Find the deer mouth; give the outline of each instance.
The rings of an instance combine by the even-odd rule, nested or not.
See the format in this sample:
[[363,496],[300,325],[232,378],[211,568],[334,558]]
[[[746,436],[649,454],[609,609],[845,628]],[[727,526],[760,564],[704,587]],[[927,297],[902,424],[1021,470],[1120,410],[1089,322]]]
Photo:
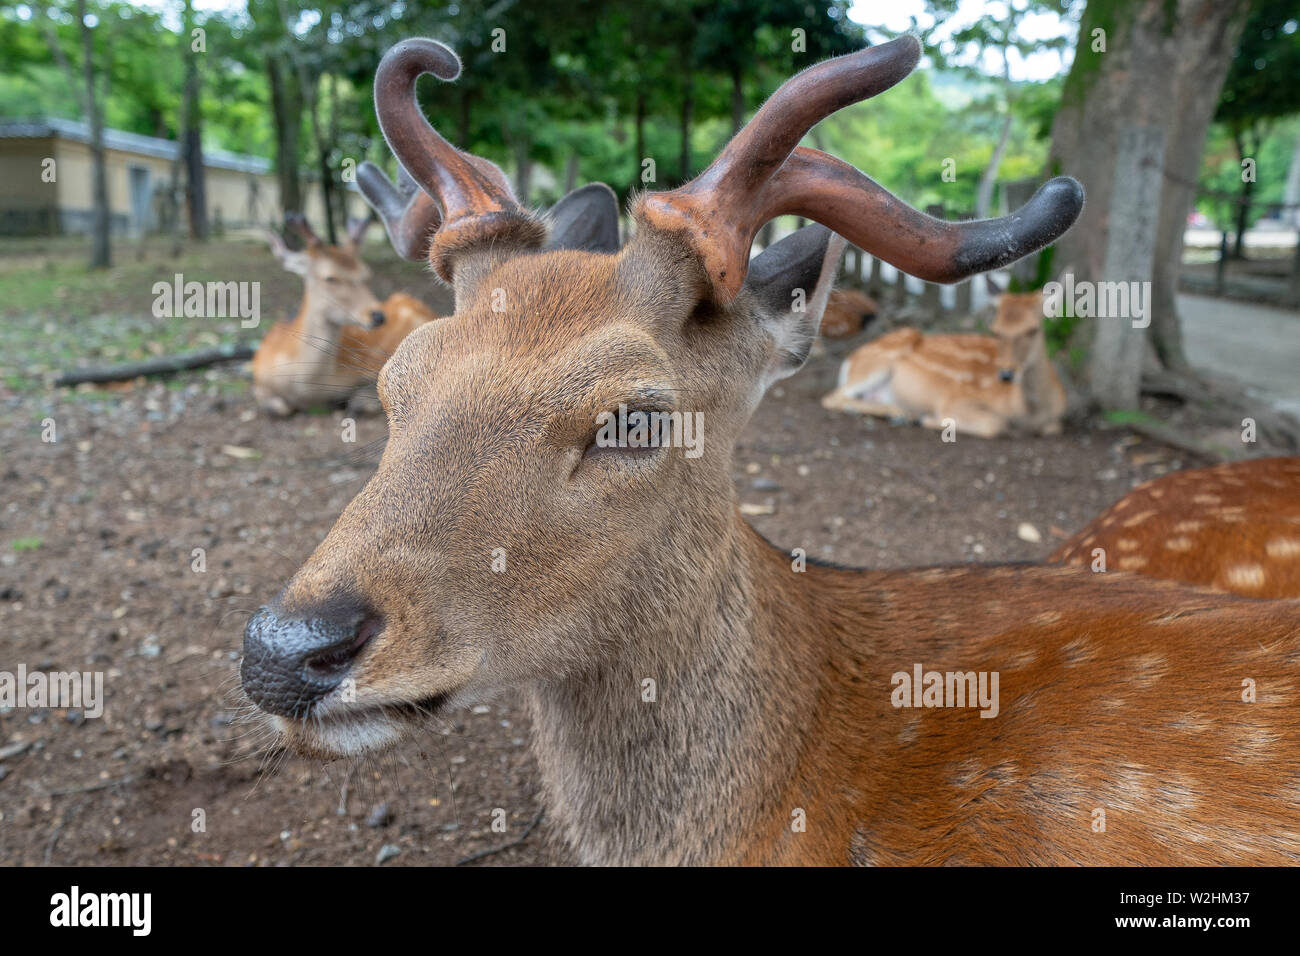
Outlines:
[[443,712],[451,693],[440,693],[409,701],[380,702],[372,704],[335,706],[298,721],[275,718],[288,746],[304,757],[331,759],[346,758],[388,749]]

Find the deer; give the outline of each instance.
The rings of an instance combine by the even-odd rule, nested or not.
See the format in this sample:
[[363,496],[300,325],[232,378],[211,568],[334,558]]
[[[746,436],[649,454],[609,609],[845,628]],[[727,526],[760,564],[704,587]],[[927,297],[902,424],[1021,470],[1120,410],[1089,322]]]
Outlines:
[[1132,572],[1256,598],[1300,598],[1300,457],[1275,457],[1221,463],[1210,467],[1176,472],[1140,484],[1059,547],[1049,558],[1050,562],[1085,566],[1094,571]]
[[874,300],[857,289],[837,289],[832,291],[823,316],[820,328],[821,335],[826,338],[847,338],[858,334],[878,315],[879,309]]
[[[980,565],[876,571],[807,560],[807,542],[773,545],[743,519],[733,478],[736,438],[769,387],[800,369],[814,340],[845,239],[911,274],[943,283],[1002,266],[1057,239],[1081,213],[1083,188],[1070,177],[1052,179],[1008,218],[946,223],[915,210],[846,163],[798,143],[821,118],[899,83],[919,62],[920,42],[908,36],[812,65],[783,84],[700,175],[680,187],[635,198],[631,236],[612,254],[548,247],[548,222],[518,203],[497,166],[453,147],[427,122],[414,92],[422,73],[453,81],[461,67],[450,47],[426,38],[401,40],[376,68],[375,107],[387,144],[420,188],[407,198],[373,164],[357,180],[400,252],[423,260],[455,290],[455,314],[414,331],[382,368],[378,384],[390,435],[376,470],[296,573],[244,626],[242,690],[288,750],[317,760],[356,759],[432,733],[452,710],[511,692],[527,707],[548,820],[584,865],[1296,863],[1300,858],[1300,603],[1255,601],[1131,575],[1098,576],[1076,567]],[[601,441],[601,421],[617,408],[702,417],[703,453],[690,458],[681,442]],[[751,242],[765,222],[786,213],[813,221],[750,260]],[[1242,680],[1254,681],[1254,703],[1243,703]]]
[[327,245],[300,215],[289,215],[285,223],[304,241],[302,250],[291,251],[277,232],[267,231],[267,239],[273,254],[284,269],[303,277],[304,293],[297,315],[289,322],[277,322],[265,335],[252,359],[253,391],[260,409],[274,416],[285,416],[314,407],[349,403],[360,412],[367,407],[360,393],[373,383],[383,363],[410,331],[438,317],[421,302],[402,292],[394,292],[381,304],[368,286],[372,273],[360,257],[361,244],[373,216],[349,221],[344,244]]
[[921,421],[923,427],[942,430],[951,423],[957,432],[990,439],[1013,429],[1045,435],[1059,434],[1068,396],[1048,355],[1043,325],[1042,292],[1001,294],[989,336],[978,334],[925,334],[911,327],[893,330],[857,348],[842,363],[836,388],[821,400],[826,409]]

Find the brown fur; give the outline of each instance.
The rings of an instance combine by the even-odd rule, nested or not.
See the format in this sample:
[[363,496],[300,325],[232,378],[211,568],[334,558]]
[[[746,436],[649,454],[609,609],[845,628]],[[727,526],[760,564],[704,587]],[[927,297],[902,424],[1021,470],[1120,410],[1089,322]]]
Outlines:
[[1268,458],[1229,463],[1166,475],[1138,486],[1063,545],[1051,557],[1052,562],[1093,567],[1097,549],[1103,550],[1106,571],[1125,571],[1218,589],[1256,598],[1300,598],[1300,458]]
[[874,300],[861,291],[852,289],[837,289],[832,292],[821,323],[820,332],[822,336],[829,338],[846,338],[858,334],[878,313],[878,307]]
[[[924,334],[909,328],[893,331],[856,349],[843,363],[839,386],[822,400],[828,409],[918,420],[926,427],[943,428],[950,419],[960,432],[992,438],[1013,427],[1049,434],[1059,433],[1067,396],[1046,351],[1042,327],[1042,293],[1001,295],[990,336],[974,334]],[[1005,370],[1014,373],[1014,380],[1004,382],[998,375]]]

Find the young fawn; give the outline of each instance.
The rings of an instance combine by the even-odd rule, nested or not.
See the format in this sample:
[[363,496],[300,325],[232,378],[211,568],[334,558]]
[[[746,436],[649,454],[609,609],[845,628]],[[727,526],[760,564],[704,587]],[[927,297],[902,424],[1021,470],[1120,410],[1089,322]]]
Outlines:
[[1047,353],[1042,323],[1042,293],[1004,294],[999,298],[991,336],[975,334],[925,334],[910,328],[898,329],[861,346],[844,359],[837,388],[823,399],[823,407],[893,418],[919,419],[923,426],[940,429],[951,421],[957,431],[992,438],[1014,427],[1046,434],[1059,434],[1067,396]]
[[349,223],[347,244],[330,246],[322,241],[299,216],[289,222],[305,243],[301,251],[290,251],[276,232],[267,233],[272,252],[286,270],[304,277],[304,294],[297,316],[289,322],[278,322],[267,332],[252,360],[255,400],[264,411],[279,417],[316,406],[342,404],[375,380],[382,365],[408,333],[437,317],[417,299],[397,291],[381,304],[367,286],[372,273],[360,257],[360,245],[370,218]]
[[[1053,180],[1009,219],[946,224],[914,211],[850,166],[797,143],[821,117],[901,81],[921,56],[917,40],[907,37],[813,66],[783,85],[701,176],[677,190],[640,196],[634,237],[614,255],[545,248],[546,224],[516,203],[497,167],[453,148],[428,125],[413,93],[422,72],[454,80],[460,63],[441,43],[405,40],[386,53],[376,75],[376,107],[387,142],[422,189],[405,201],[373,166],[358,178],[398,245],[419,254],[456,289],[456,314],[408,336],[379,376],[391,436],[375,474],[279,595],[247,622],[242,687],[296,751],[328,758],[371,752],[435,727],[438,715],[513,687],[530,710],[548,816],[585,863],[1121,863],[1296,862],[1300,857],[1300,603],[1256,602],[1128,575],[1095,575],[1080,568],[1012,565],[874,572],[817,565],[766,542],[739,516],[732,445],[768,386],[799,368],[813,342],[842,245],[823,225],[915,276],[951,282],[1053,242],[1079,215],[1083,191],[1072,179]],[[704,454],[646,440],[602,441],[602,418],[621,407],[706,421]],[[780,213],[818,220],[748,261],[755,232]]]
[[1048,560],[1103,571],[1129,571],[1258,598],[1300,598],[1300,458],[1269,458],[1243,461],[1165,475],[1138,486],[1061,546]]

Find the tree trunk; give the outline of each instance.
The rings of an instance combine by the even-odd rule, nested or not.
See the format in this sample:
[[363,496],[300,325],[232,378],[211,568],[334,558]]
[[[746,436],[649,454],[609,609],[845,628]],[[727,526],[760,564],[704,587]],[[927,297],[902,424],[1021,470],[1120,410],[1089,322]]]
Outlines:
[[302,193],[298,162],[301,104],[296,84],[286,81],[280,62],[273,57],[268,57],[266,66],[275,128],[276,165],[282,213],[299,212],[303,210]]
[[111,264],[111,224],[104,139],[104,122],[95,87],[93,30],[87,23],[86,0],[77,0],[77,11],[83,47],[83,76],[86,117],[90,128],[92,164],[92,201],[93,205],[92,242],[90,265],[92,269],[108,268]]
[[[1249,218],[1255,183],[1253,175],[1248,178],[1242,174],[1241,185],[1235,218],[1235,237],[1232,258],[1236,260],[1245,260],[1244,236],[1249,226]],[[1234,143],[1237,149],[1239,161],[1243,162],[1248,158],[1257,158],[1259,136],[1254,137],[1255,143],[1252,149],[1245,133],[1234,133]],[[1240,170],[1244,174],[1244,166]]]
[[200,99],[200,79],[197,55],[193,49],[191,37],[194,21],[192,0],[186,0],[184,20],[184,39],[187,53],[185,65],[184,106],[185,123],[181,145],[186,173],[186,191],[190,238],[204,241],[208,234],[205,171],[202,149],[202,119]]
[[745,108],[743,85],[743,76],[741,66],[737,64],[731,68],[732,92],[731,101],[733,136],[740,131],[744,124]]
[[1187,370],[1177,306],[1177,292],[1182,269],[1184,239],[1188,215],[1194,207],[1200,169],[1208,130],[1245,20],[1244,14],[1220,28],[1187,38],[1200,46],[1177,62],[1176,91],[1170,112],[1172,124],[1167,140],[1164,181],[1154,262],[1151,335],[1157,358],[1167,368],[1179,371]]
[[1013,121],[1013,116],[1009,111],[1003,123],[1001,134],[989,161],[981,177],[977,193],[974,218],[983,219],[988,217],[999,168],[1007,148]]
[[331,245],[338,245],[338,235],[336,225],[336,206],[334,174],[330,162],[332,147],[331,139],[323,132],[320,117],[320,100],[319,89],[323,84],[324,76],[318,76],[315,82],[316,89],[313,90],[310,98],[312,115],[312,125],[318,160],[318,167],[321,183],[327,241]]
[[[1162,126],[1126,125],[1120,132],[1116,160],[1112,208],[1129,210],[1124,216],[1112,213],[1102,274],[1105,281],[1133,285],[1151,281],[1159,216],[1158,196],[1160,192],[1166,132]],[[1130,409],[1138,406],[1143,359],[1146,345],[1145,327],[1139,323],[1131,301],[1127,315],[1098,314],[1089,367],[1090,397],[1103,408]]]
[[[1188,151],[1198,155],[1215,101],[1247,12],[1248,0],[1143,0],[1121,5],[1093,1],[1085,10],[1080,27],[1079,44],[1053,127],[1051,166],[1083,181],[1089,199],[1077,225],[1058,242],[1055,262],[1061,272],[1073,272],[1076,282],[1123,281],[1149,282],[1151,317],[1158,302],[1171,311],[1181,253],[1181,232],[1195,187],[1195,171],[1189,175],[1190,189],[1172,190],[1161,166],[1149,170],[1145,164],[1170,157],[1175,166],[1186,164]],[[1137,380],[1147,348],[1145,328],[1133,328],[1131,317],[1086,319],[1079,324],[1083,339],[1091,338],[1092,357],[1087,364],[1087,391],[1094,403],[1107,408],[1131,408],[1137,405]],[[1209,106],[1184,117],[1180,104],[1195,102],[1189,83],[1210,86]],[[1105,50],[1094,48],[1096,30],[1104,30]]]
[[531,189],[531,177],[533,162],[531,151],[531,138],[525,134],[516,138],[514,142],[514,149],[516,168],[516,196],[521,205],[528,206]]

